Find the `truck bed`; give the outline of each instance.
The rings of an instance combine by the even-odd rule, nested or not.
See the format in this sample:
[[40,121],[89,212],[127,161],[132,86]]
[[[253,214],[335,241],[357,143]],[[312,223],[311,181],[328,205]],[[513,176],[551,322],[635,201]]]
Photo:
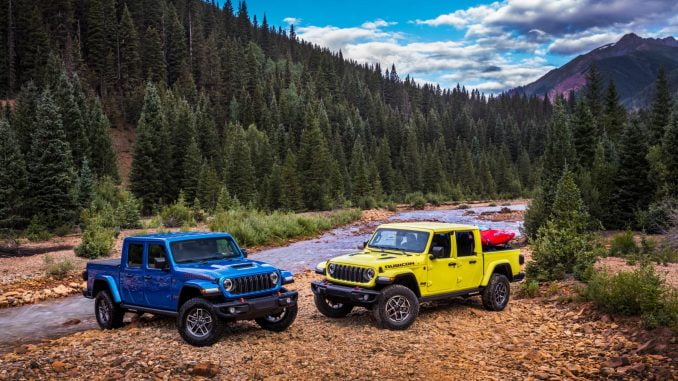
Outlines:
[[88,262],[88,265],[93,265],[96,267],[109,267],[107,266],[114,267],[118,267],[120,264],[120,258],[114,258],[112,259],[105,259],[93,260]]

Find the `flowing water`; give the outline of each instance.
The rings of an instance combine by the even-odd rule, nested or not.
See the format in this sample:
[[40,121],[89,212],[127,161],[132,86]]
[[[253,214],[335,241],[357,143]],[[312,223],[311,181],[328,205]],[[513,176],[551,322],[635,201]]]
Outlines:
[[[33,342],[62,336],[75,332],[96,328],[96,323],[93,312],[93,301],[80,296],[73,296],[65,298],[47,301],[41,303],[11,308],[0,309],[0,353],[9,350],[23,343]],[[280,268],[298,272],[314,268],[317,263],[339,255],[355,251],[360,244],[369,238],[373,230],[380,222],[351,225],[334,229],[317,238],[293,243],[287,246],[263,250],[252,254],[252,259],[268,262]],[[491,228],[512,231],[518,234],[523,222],[495,222],[478,219],[481,212],[499,211],[500,207],[478,207],[464,210],[432,210],[410,211],[399,213],[389,218],[388,222],[403,221],[436,221],[477,225],[483,228]],[[511,210],[524,210],[526,205],[511,205]]]

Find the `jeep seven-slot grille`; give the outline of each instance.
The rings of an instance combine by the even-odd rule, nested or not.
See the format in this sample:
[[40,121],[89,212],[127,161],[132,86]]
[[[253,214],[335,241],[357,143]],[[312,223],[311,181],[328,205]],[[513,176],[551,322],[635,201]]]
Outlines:
[[335,269],[334,273],[329,274],[336,279],[348,281],[360,283],[365,283],[365,279],[364,274],[369,269],[345,265],[335,264]]
[[230,292],[233,294],[243,294],[247,293],[256,292],[269,289],[276,287],[271,280],[269,274],[259,274],[257,275],[246,276],[235,278],[233,280],[233,290]]

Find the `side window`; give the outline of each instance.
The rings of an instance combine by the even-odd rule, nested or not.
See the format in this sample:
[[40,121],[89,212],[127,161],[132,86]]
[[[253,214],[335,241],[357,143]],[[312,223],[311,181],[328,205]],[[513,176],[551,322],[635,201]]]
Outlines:
[[457,232],[456,237],[457,257],[470,256],[475,256],[475,243],[474,236],[472,232]]
[[449,258],[451,251],[451,238],[449,233],[443,233],[441,234],[435,234],[432,239],[431,248],[435,246],[439,246],[444,248],[444,254],[443,258]]
[[164,246],[160,244],[150,244],[148,248],[147,264],[147,268],[152,269],[156,268],[154,259],[157,258],[167,257],[165,251]]
[[128,245],[127,254],[127,267],[142,267],[143,248],[143,244],[132,243]]

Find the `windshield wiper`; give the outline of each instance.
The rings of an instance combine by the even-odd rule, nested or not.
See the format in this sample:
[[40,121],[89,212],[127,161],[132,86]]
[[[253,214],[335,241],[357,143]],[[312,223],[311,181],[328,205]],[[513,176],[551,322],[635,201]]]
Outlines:
[[384,252],[384,250],[399,251],[401,252],[399,253],[393,253],[407,256],[411,256],[411,254],[409,254],[403,249],[395,247],[385,246],[373,246],[373,247],[381,249],[382,252]]

